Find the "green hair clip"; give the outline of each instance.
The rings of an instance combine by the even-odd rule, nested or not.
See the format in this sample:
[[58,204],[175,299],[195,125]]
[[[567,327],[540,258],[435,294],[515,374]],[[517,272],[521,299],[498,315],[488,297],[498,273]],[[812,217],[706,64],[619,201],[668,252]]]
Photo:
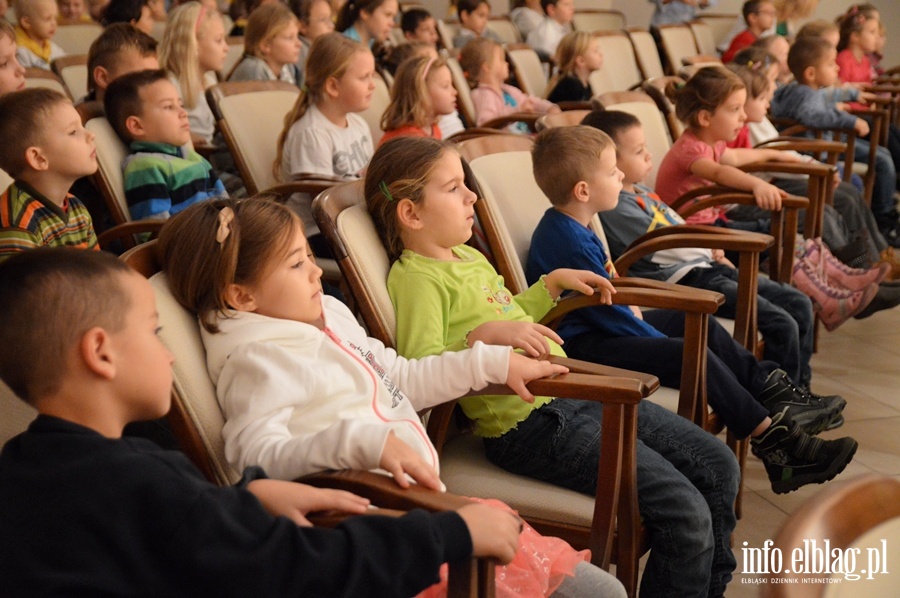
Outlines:
[[383,179],[379,184],[379,188],[381,192],[388,201],[393,202],[394,198],[390,192],[388,186]]

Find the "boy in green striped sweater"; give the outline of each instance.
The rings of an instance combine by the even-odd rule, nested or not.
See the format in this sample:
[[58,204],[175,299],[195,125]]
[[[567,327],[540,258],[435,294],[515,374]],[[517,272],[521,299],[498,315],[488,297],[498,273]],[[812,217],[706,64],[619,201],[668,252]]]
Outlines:
[[96,171],[97,165],[93,134],[84,129],[80,117],[70,101],[60,93],[48,89],[34,88],[7,94],[0,99],[0,168],[14,178],[14,183],[0,195],[0,262],[14,253],[42,246],[71,247],[98,250],[97,239],[87,208],[68,191],[75,181]]
[[197,202],[216,197],[228,197],[227,192],[209,162],[192,149],[186,147],[190,140],[190,126],[178,92],[162,70],[145,70],[124,75],[110,83],[104,96],[104,106],[107,117],[117,134],[129,146],[130,154],[123,163],[125,193],[131,216],[136,219],[169,217]]

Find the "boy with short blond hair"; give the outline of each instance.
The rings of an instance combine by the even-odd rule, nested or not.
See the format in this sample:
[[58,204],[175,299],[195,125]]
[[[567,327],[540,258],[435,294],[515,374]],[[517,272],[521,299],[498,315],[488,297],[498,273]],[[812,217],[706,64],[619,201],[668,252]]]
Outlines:
[[558,46],[563,37],[572,30],[572,21],[575,11],[574,0],[541,0],[541,5],[546,15],[539,25],[528,34],[526,42],[540,54],[544,54],[551,57],[555,55]]
[[11,515],[0,520],[0,583],[4,596],[67,595],[235,596],[410,596],[437,581],[440,564],[477,555],[508,562],[516,552],[520,521],[488,505],[468,504],[457,511],[431,514],[416,510],[400,518],[372,516],[349,518],[334,529],[311,528],[305,514],[326,509],[359,514],[365,512],[370,501],[350,493],[267,479],[261,468],[247,468],[237,487],[214,487],[180,452],[164,450],[145,440],[121,437],[127,423],[162,417],[170,408],[173,357],[160,340],[154,292],[148,281],[109,254],[40,248],[0,263],[0,346],[17,348],[0,352],[0,379],[40,413],[25,432],[9,441],[0,454],[0,511]]
[[0,99],[0,167],[14,179],[14,183],[0,195],[0,261],[17,252],[43,246],[64,246],[97,250],[97,240],[89,213],[79,199],[68,192],[75,180],[96,172],[97,166],[94,135],[84,129],[77,111],[66,97],[54,90],[35,88],[7,94]]
[[51,70],[51,63],[54,59],[67,55],[62,49],[51,41],[57,29],[58,7],[55,0],[16,0],[14,5],[18,24],[16,28],[17,57],[22,66],[26,68],[41,68],[47,70]]
[[187,115],[177,90],[162,70],[145,70],[121,76],[110,84],[104,98],[105,111],[111,125],[121,139],[129,146],[130,154],[123,163],[125,193],[132,219],[166,218],[197,202],[216,197],[227,197],[226,189],[208,161],[192,149],[186,147],[190,140],[190,129]]

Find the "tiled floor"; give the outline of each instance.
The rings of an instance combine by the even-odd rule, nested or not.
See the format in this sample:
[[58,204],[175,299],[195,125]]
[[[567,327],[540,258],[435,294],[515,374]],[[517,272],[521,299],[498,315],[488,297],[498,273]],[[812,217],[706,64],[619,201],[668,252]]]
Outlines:
[[[845,471],[827,485],[839,484],[858,475],[872,472],[900,477],[900,309],[894,309],[860,321],[850,321],[832,333],[821,330],[818,353],[813,358],[813,390],[821,394],[841,394],[848,402],[844,414],[846,422],[842,428],[825,433],[823,437],[853,436],[859,443],[858,453]],[[776,495],[771,491],[761,462],[750,455],[746,468],[743,518],[739,521],[734,537],[738,568],[727,592],[728,598],[748,598],[758,596],[759,587],[741,583],[742,575],[740,549],[745,541],[751,547],[761,547],[766,539],[773,539],[777,531],[791,513],[826,486],[807,486],[787,495]]]

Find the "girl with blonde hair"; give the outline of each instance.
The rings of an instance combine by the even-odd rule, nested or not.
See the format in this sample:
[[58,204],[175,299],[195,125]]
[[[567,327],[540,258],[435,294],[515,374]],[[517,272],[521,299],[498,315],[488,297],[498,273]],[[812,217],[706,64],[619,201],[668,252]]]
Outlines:
[[245,46],[245,55],[228,78],[232,81],[263,80],[279,80],[300,86],[301,74],[297,64],[300,57],[301,45],[297,18],[287,6],[279,2],[261,6],[251,13],[247,21],[244,38]]
[[589,101],[593,95],[589,83],[590,74],[602,67],[604,58],[599,46],[599,39],[585,31],[575,31],[567,34],[563,37],[557,49],[555,60],[558,67],[558,73],[547,87],[551,90],[547,97],[549,101],[556,103],[567,101]]
[[391,102],[381,119],[381,126],[385,133],[381,139],[379,145],[394,137],[407,136],[442,138],[442,132],[438,124],[442,116],[453,113],[455,109],[457,93],[453,85],[450,71],[445,60],[438,57],[414,56],[407,59],[399,66],[391,93]]

